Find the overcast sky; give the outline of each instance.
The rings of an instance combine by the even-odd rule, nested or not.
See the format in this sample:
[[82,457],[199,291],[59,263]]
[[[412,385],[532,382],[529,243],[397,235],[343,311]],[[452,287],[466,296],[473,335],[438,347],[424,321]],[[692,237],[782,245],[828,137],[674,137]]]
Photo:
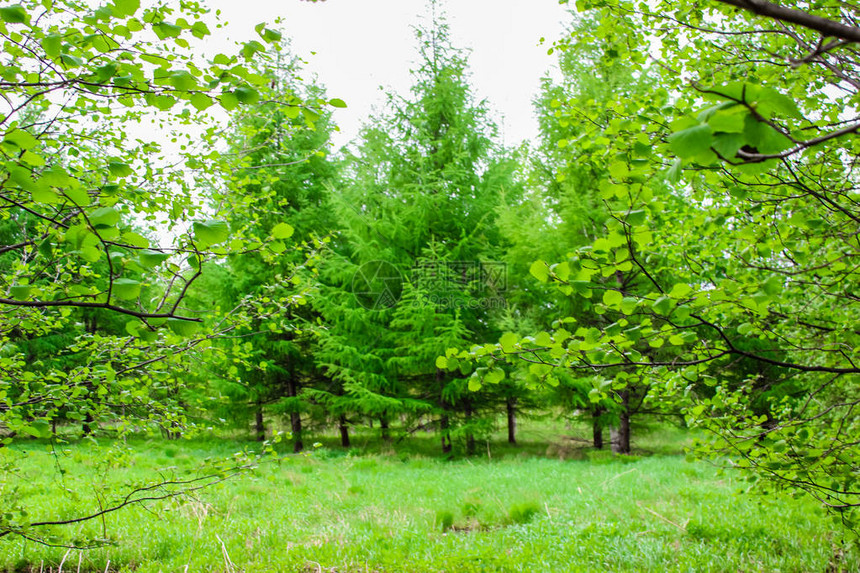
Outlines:
[[[329,0],[317,3],[298,0],[209,0],[206,5],[221,10],[221,17],[228,25],[220,30],[213,29],[216,46],[227,39],[242,42],[257,37],[252,27],[261,22],[273,23],[279,17],[283,19],[280,29],[292,40],[293,51],[308,61],[307,70],[316,74],[330,96],[344,99],[350,107],[336,112],[335,119],[343,132],[335,140],[337,146],[344,145],[356,135],[360,125],[369,115],[373,106],[385,101],[380,86],[405,94],[411,84],[409,70],[414,67],[417,55],[412,26],[420,23],[427,10],[426,0]],[[555,58],[546,54],[553,41],[559,38],[569,17],[557,0],[449,0],[441,3],[447,11],[452,40],[457,47],[469,48],[473,87],[478,97],[488,99],[497,122],[502,126],[506,144],[513,144],[536,135],[537,127],[532,110],[531,100],[537,92],[540,78],[551,70]],[[229,44],[224,44],[221,50],[229,50]]]

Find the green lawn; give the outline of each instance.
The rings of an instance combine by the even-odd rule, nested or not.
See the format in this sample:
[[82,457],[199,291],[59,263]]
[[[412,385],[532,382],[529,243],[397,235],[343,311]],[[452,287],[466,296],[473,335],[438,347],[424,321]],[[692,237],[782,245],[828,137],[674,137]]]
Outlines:
[[[858,553],[840,544],[840,532],[815,504],[805,499],[748,494],[745,480],[700,462],[685,462],[683,456],[660,453],[667,434],[658,432],[638,442],[657,454],[622,461],[602,452],[548,447],[536,440],[516,448],[494,443],[491,457],[446,461],[415,453],[432,447],[431,437],[413,440],[405,451],[370,443],[377,453],[356,456],[327,445],[312,453],[264,463],[258,470],[185,498],[127,509],[99,521],[64,529],[69,537],[106,534],[117,544],[82,553],[6,538],[0,541],[0,571],[47,571],[65,557],[64,570],[106,571],[139,571],[613,571],[860,571]],[[104,448],[87,441],[74,443],[55,459],[43,443],[32,442],[3,453],[4,457],[28,452],[21,473],[3,475],[2,496],[26,495],[34,518],[68,517],[97,507],[92,483],[150,478],[156,468],[164,475],[181,474],[207,456],[225,456],[252,443],[232,441],[141,441],[129,442],[130,452],[104,458]],[[122,468],[101,477],[107,464]]]

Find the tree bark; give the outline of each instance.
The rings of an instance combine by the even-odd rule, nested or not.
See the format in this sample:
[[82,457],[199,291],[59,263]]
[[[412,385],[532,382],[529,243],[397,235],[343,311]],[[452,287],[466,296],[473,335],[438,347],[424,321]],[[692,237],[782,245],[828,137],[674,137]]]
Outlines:
[[591,445],[598,450],[603,450],[603,422],[600,418],[606,410],[598,406],[591,411]]
[[763,0],[716,0],[722,3],[731,5],[777,21],[792,23],[819,32],[824,35],[839,38],[853,42],[860,42],[860,28],[852,26],[810,14],[806,12],[782,6]]
[[626,455],[630,454],[630,427],[629,404],[629,390],[626,389],[621,392],[622,406],[619,416],[619,423],[617,427],[610,430],[611,440],[611,445],[613,453],[622,454]]
[[509,398],[506,400],[507,420],[508,443],[516,445],[516,427],[517,423],[516,416],[516,412],[517,398]]
[[[291,431],[293,440],[293,449],[294,453],[302,452],[303,448],[301,415],[299,411],[295,410],[290,412]],[[296,383],[294,375],[291,374],[288,379],[287,384],[288,396],[292,398],[297,397],[298,391],[298,384]]]
[[84,420],[82,426],[82,433],[84,437],[90,436],[95,433],[96,424],[94,424],[94,419],[91,412],[87,412]]
[[345,415],[341,415],[339,418],[339,429],[341,441],[341,446],[346,448],[350,447],[350,440],[348,423]]
[[604,447],[602,422],[600,418],[603,412],[603,408],[595,408],[592,412],[593,447],[596,449],[601,449]]
[[[82,426],[82,433],[84,437],[92,436],[98,426],[94,422],[94,418],[91,411],[87,411]],[[95,334],[98,329],[97,317],[94,315],[84,319],[85,329],[86,333]]]
[[443,393],[444,389],[444,373],[441,369],[437,368],[435,377],[439,388],[439,403],[443,410],[443,412],[440,417],[440,426],[442,453],[447,454],[452,451],[452,446],[449,429],[450,423],[448,414],[444,411],[446,407],[445,401]]
[[387,416],[388,415],[384,414],[379,417],[380,431],[381,439],[388,444],[391,440],[389,428],[389,421]]
[[472,421],[473,413],[471,402],[469,400],[465,400],[465,404],[464,406],[467,429],[465,437],[466,439],[466,453],[469,457],[475,454],[476,447],[474,434],[470,426]]
[[445,454],[452,452],[452,445],[450,437],[449,426],[449,418],[447,414],[442,414],[440,417],[440,425],[441,437],[442,453]]
[[263,406],[262,401],[258,400],[256,404],[255,413],[255,432],[257,441],[265,441],[265,430],[264,417]]

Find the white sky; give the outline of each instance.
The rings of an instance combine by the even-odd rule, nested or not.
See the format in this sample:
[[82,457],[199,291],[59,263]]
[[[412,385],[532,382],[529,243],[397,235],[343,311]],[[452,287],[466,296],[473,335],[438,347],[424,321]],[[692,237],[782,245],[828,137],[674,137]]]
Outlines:
[[[373,107],[385,101],[380,85],[405,95],[411,84],[409,72],[418,57],[412,27],[420,22],[427,9],[426,0],[329,0],[317,3],[298,0],[209,0],[206,4],[214,10],[219,9],[227,26],[219,30],[212,28],[215,45],[222,51],[232,51],[225,38],[239,42],[258,38],[252,27],[266,21],[271,28],[276,18],[283,18],[280,28],[292,41],[292,51],[308,62],[305,70],[316,75],[330,96],[346,100],[349,108],[336,110],[335,119],[342,131],[335,139],[336,148],[344,145],[356,136],[361,123],[367,119]],[[547,55],[547,50],[560,36],[569,17],[557,0],[449,0],[442,3],[447,12],[452,41],[455,46],[472,50],[469,61],[475,95],[488,100],[496,122],[502,127],[505,143],[510,145],[536,136],[537,130],[531,100],[537,93],[540,78],[548,73],[555,63],[555,57]]]

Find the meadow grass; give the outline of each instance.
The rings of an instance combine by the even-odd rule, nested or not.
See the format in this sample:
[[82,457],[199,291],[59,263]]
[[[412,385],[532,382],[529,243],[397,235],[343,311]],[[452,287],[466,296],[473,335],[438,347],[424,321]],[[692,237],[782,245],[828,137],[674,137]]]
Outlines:
[[[739,474],[723,472],[702,462],[688,462],[676,451],[689,437],[681,430],[660,426],[637,435],[639,456],[625,459],[565,442],[548,447],[545,438],[552,425],[535,423],[521,434],[521,446],[492,442],[481,457],[446,460],[430,456],[437,439],[430,434],[392,444],[376,440],[372,432],[354,438],[371,453],[336,448],[332,438],[320,437],[321,447],[308,454],[285,454],[265,462],[252,472],[183,498],[125,509],[101,520],[61,529],[66,540],[107,534],[115,544],[86,552],[47,547],[20,539],[0,539],[0,571],[53,571],[65,556],[64,571],[294,571],[448,571],[734,571],[795,572],[860,570],[860,555],[842,540],[840,531],[816,504],[807,499],[752,494]],[[24,443],[3,455],[26,455],[15,475],[5,474],[2,496],[26,496],[32,519],[66,517],[97,508],[93,484],[151,479],[155,475],[184,475],[206,457],[223,457],[254,443],[234,440],[181,440],[141,439],[124,443],[81,441],[64,446],[55,456],[43,442]]]

